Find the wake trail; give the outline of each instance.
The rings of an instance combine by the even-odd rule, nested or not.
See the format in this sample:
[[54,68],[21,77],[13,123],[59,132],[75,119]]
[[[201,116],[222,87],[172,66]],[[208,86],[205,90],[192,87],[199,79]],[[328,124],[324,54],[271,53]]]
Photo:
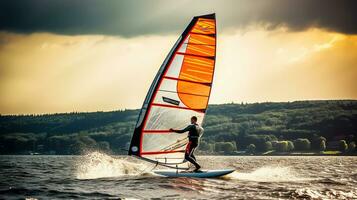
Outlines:
[[124,158],[115,158],[103,153],[97,152],[92,152],[85,155],[78,160],[77,159],[76,166],[77,169],[76,176],[77,179],[94,179],[111,177],[132,176],[150,175],[150,166],[140,163],[135,163],[131,162]]
[[300,175],[295,171],[289,167],[266,166],[254,170],[254,171],[246,173],[236,171],[231,174],[227,175],[226,178],[236,180],[252,181],[257,182],[302,182],[315,180],[307,177],[303,177]]

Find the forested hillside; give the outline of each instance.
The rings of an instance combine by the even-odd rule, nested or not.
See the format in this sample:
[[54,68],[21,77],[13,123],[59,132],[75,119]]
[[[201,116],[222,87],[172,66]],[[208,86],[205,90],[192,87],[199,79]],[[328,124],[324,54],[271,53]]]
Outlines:
[[[336,150],[345,151],[354,151],[357,137],[357,101],[349,101],[304,101],[281,103],[228,104],[216,105],[210,105],[204,124],[205,131],[200,148],[203,153],[219,153],[232,154],[238,151],[245,151],[253,153],[262,152],[273,150],[279,152],[310,151]],[[139,110],[124,110],[122,111],[82,113],[49,114],[41,115],[0,116],[0,154],[23,154],[32,153],[59,154],[78,154],[87,149],[97,149],[117,154],[123,153],[129,142],[133,131]]]

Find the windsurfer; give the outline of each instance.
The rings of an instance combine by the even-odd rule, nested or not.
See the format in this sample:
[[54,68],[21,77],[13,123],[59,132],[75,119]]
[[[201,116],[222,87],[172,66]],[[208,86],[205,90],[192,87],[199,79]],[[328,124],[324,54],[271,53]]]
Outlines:
[[199,143],[200,131],[203,130],[197,123],[197,118],[196,116],[192,116],[191,119],[191,124],[189,125],[185,128],[181,130],[172,129],[171,127],[170,131],[178,133],[184,133],[188,131],[188,135],[189,141],[186,147],[185,154],[185,159],[190,162],[194,165],[196,169],[195,168],[194,172],[200,172],[200,170],[201,166],[197,163],[195,156],[193,154],[195,150]]

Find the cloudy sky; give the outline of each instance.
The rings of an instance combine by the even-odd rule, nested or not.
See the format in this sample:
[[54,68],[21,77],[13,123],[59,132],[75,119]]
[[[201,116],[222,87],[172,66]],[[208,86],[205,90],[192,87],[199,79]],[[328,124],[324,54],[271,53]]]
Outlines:
[[357,20],[357,1],[307,0],[292,1],[280,0],[233,0],[209,1],[137,0],[106,1],[94,0],[56,0],[52,1],[40,0],[5,0],[0,2],[0,114],[43,113],[82,111],[113,110],[140,107],[152,80],[159,67],[172,46],[193,16],[216,12],[218,26],[217,57],[215,79],[210,103],[284,101],[328,99],[357,99]]

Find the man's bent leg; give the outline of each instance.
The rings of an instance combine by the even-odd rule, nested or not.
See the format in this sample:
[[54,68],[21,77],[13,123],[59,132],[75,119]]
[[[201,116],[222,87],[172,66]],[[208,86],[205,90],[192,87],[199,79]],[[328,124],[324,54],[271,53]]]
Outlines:
[[196,144],[191,141],[190,141],[187,146],[185,153],[185,159],[193,164],[196,168],[197,169],[201,168],[201,166],[197,163],[195,158],[193,154],[195,149],[197,146],[197,144]]
[[196,168],[197,169],[201,168],[201,167],[192,157],[187,154],[185,154],[185,159],[194,165]]
[[192,152],[190,157],[194,159],[196,161],[197,161],[193,153],[194,152]]

